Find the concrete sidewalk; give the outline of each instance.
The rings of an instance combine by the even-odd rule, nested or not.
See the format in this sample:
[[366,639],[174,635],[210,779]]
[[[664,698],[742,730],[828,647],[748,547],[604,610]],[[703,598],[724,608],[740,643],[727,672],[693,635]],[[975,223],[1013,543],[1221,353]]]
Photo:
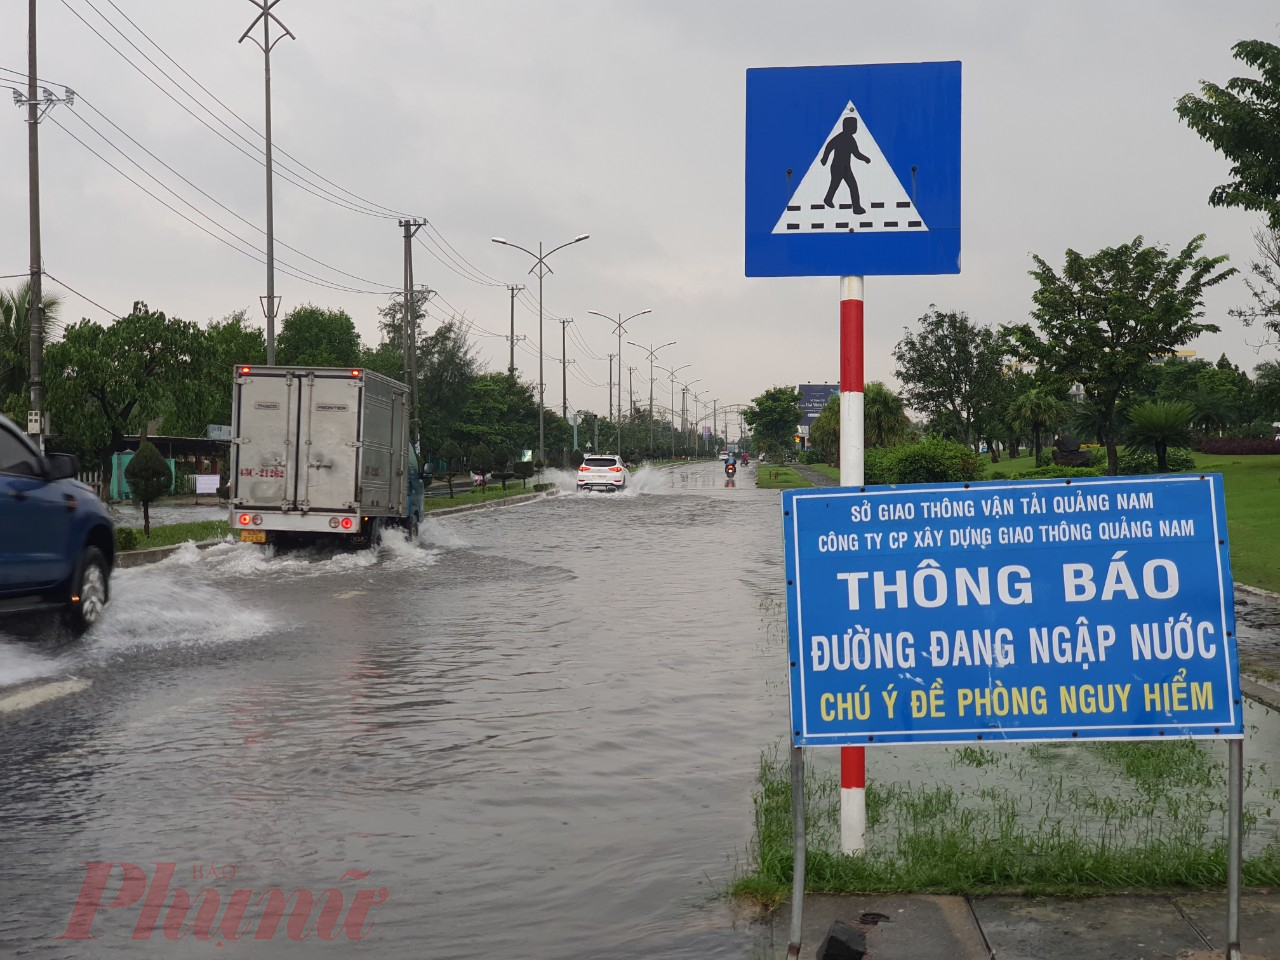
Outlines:
[[[800,957],[814,958],[833,921],[843,920],[865,935],[867,960],[1131,960],[1209,960],[1226,957],[1227,908],[1225,891],[1176,895],[1122,895],[1077,899],[1000,896],[976,897],[918,895],[806,896]],[[1242,895],[1240,914],[1241,956],[1247,960],[1280,960],[1280,892],[1248,891]],[[764,956],[782,959],[787,953],[790,919],[789,902],[772,917]]]

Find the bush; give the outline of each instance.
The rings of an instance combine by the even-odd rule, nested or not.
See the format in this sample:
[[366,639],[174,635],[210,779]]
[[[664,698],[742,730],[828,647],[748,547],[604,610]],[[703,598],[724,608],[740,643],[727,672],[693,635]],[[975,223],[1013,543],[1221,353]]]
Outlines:
[[1048,465],[1026,471],[1018,472],[1013,474],[1011,479],[1023,480],[1028,479],[1051,479],[1102,476],[1105,472],[1105,467],[1071,467],[1052,465]]
[[549,490],[555,489],[556,485],[555,483],[547,482],[542,483],[535,483],[532,488],[536,492],[543,492]]
[[871,447],[864,450],[864,482],[868,485],[881,485],[896,483],[896,470],[894,462],[894,448]]
[[116,551],[126,551],[138,549],[141,537],[138,529],[123,527],[117,527],[115,530]]
[[1194,449],[1201,453],[1227,455],[1257,455],[1280,454],[1280,442],[1272,438],[1226,437],[1205,437],[1194,440]]
[[[1157,472],[1157,459],[1154,452],[1146,452],[1126,447],[1119,457],[1118,468],[1120,475],[1132,475],[1153,474]],[[1166,456],[1169,472],[1185,472],[1197,470],[1191,451],[1181,448],[1169,448]]]
[[904,445],[892,448],[895,478],[892,482],[903,484],[972,481],[981,478],[985,468],[982,459],[964,444],[936,437],[932,437],[919,443]]
[[802,457],[802,462],[807,465],[821,464],[825,464],[826,460],[822,453],[816,450],[806,450]]

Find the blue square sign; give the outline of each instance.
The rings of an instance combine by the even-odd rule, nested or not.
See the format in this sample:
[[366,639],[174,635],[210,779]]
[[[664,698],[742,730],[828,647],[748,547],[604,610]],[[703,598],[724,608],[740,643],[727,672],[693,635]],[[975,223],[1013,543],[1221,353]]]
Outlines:
[[934,63],[764,68],[747,70],[745,263],[747,276],[861,276],[959,273],[960,265],[960,147],[961,63],[955,61]]

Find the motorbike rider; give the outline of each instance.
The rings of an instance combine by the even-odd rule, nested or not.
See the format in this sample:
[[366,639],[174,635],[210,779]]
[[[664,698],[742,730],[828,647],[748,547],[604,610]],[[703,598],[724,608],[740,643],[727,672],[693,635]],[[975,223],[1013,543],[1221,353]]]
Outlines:
[[731,475],[736,472],[736,462],[735,455],[731,452],[729,454],[725,464],[726,475]]

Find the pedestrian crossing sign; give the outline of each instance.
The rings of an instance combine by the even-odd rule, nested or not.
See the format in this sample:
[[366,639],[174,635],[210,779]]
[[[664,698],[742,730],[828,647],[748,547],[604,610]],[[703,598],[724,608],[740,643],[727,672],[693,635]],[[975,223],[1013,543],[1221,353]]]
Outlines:
[[749,69],[747,73],[746,154],[746,274],[750,276],[855,276],[959,273],[960,266],[960,62]]

